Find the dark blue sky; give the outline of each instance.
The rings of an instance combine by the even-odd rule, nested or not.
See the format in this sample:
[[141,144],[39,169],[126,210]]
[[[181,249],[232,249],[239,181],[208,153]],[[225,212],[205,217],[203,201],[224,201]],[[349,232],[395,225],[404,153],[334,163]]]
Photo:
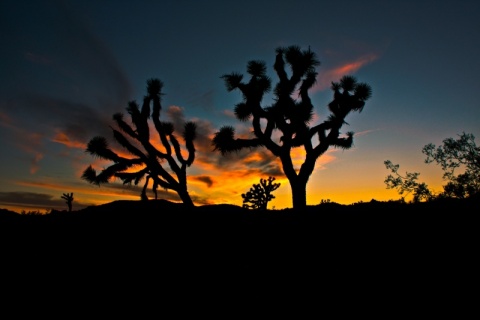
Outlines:
[[[0,158],[0,207],[17,207],[28,204],[33,208],[63,207],[62,192],[74,192],[79,206],[138,196],[138,190],[126,189],[116,184],[100,188],[91,186],[79,178],[84,168],[90,164],[104,165],[83,152],[86,144],[94,135],[111,136],[112,114],[125,111],[128,101],[142,99],[147,78],[159,78],[165,83],[163,104],[165,111],[178,124],[185,120],[199,121],[198,159],[189,172],[190,190],[197,203],[241,203],[240,195],[261,177],[281,173],[267,152],[224,158],[213,152],[210,143],[212,134],[223,125],[233,125],[247,133],[249,129],[232,117],[233,106],[240,101],[239,93],[227,92],[220,76],[232,72],[244,73],[249,60],[265,60],[272,78],[275,49],[280,46],[298,45],[316,52],[321,63],[316,87],[311,92],[318,122],[328,116],[326,106],[331,98],[330,83],[349,73],[372,87],[373,94],[362,113],[350,116],[344,131],[355,131],[355,147],[346,151],[332,150],[318,161],[318,166],[308,185],[308,204],[316,204],[323,199],[346,203],[375,198],[383,200],[399,197],[394,190],[386,190],[383,180],[389,174],[382,162],[388,159],[401,165],[401,170],[422,172],[420,178],[436,189],[442,184],[440,169],[423,163],[422,147],[428,143],[441,144],[443,139],[467,132],[480,137],[480,103],[477,96],[480,86],[480,41],[477,34],[480,29],[480,2],[463,0],[413,1],[185,1],[49,1],[1,0],[0,5],[0,138],[4,150]],[[288,181],[277,178],[282,184],[274,203],[278,208],[291,206]],[[175,200],[175,195],[167,193],[163,197]],[[226,180],[232,189],[225,189]]]

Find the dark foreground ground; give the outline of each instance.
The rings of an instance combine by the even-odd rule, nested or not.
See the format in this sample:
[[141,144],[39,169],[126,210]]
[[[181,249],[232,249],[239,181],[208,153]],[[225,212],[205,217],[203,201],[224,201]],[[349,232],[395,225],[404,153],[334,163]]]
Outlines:
[[310,207],[300,212],[291,209],[256,212],[229,205],[202,206],[187,211],[182,205],[159,200],[144,203],[137,201],[120,201],[72,212],[53,212],[46,216],[27,216],[0,210],[0,233],[3,307],[14,306],[17,314],[36,312],[71,319],[71,315],[113,317],[114,314],[137,319],[146,317],[141,314],[148,311],[149,318],[175,313],[174,319],[190,313],[196,317],[220,314],[225,320],[244,313],[249,317],[267,316],[277,312],[298,320],[304,310],[309,310],[309,317],[329,314],[339,318],[347,312],[360,316],[430,316],[434,313],[457,319],[477,305],[479,278],[479,200],[471,199],[459,201],[441,201],[413,205],[390,202],[372,202],[346,206],[329,203]]

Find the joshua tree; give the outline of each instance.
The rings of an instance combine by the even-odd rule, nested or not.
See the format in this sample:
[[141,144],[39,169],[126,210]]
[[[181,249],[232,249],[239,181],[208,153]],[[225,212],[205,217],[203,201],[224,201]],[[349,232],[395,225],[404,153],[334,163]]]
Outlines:
[[276,179],[273,177],[269,177],[268,180],[264,179],[260,179],[260,184],[255,184],[251,187],[249,192],[241,195],[243,199],[243,207],[245,208],[262,210],[266,210],[269,201],[275,198],[271,193],[279,187],[281,183],[272,183]]
[[[153,189],[155,196],[158,186],[168,189],[174,190],[185,204],[194,207],[193,202],[188,192],[186,170],[194,161],[195,155],[194,140],[196,136],[196,123],[188,122],[184,125],[183,137],[188,156],[184,157],[179,143],[174,134],[174,128],[172,123],[160,121],[161,99],[163,83],[158,79],[149,79],[147,83],[147,94],[144,98],[141,110],[135,101],[130,101],[126,110],[130,114],[133,127],[125,122],[122,113],[117,113],[112,117],[121,131],[112,128],[115,140],[133,155],[133,159],[120,156],[109,148],[107,141],[104,137],[97,136],[90,140],[85,151],[94,156],[113,161],[112,165],[101,171],[98,175],[91,165],[84,171],[82,178],[91,183],[99,185],[108,182],[113,177],[120,178],[124,184],[129,184],[133,181],[136,185],[146,176],[145,183],[141,195],[141,200],[147,200],[146,189],[150,179],[153,181]],[[164,151],[160,151],[151,143],[148,121],[151,117]],[[129,169],[141,166],[139,170],[125,172]],[[141,150],[130,141],[135,141],[141,145]],[[163,167],[166,163],[170,167],[170,172]]]
[[67,194],[69,193],[62,193],[64,194],[60,197],[66,201],[68,207],[68,211],[71,212],[72,210],[72,203],[74,199],[73,194],[74,193]]
[[[213,146],[223,154],[247,148],[264,147],[281,160],[283,171],[288,179],[291,187],[293,207],[300,209],[306,207],[306,185],[314,169],[316,160],[331,147],[347,149],[352,146],[354,132],[348,132],[345,137],[339,132],[351,110],[361,112],[367,99],[372,95],[370,85],[359,83],[353,76],[343,76],[338,83],[332,81],[333,101],[328,104],[331,115],[319,125],[310,126],[313,114],[313,106],[308,93],[309,89],[315,84],[317,73],[314,68],[320,64],[315,55],[310,49],[302,50],[297,46],[276,49],[276,59],[273,67],[279,79],[273,91],[274,97],[273,105],[262,107],[262,98],[271,90],[271,80],[266,74],[266,64],[262,61],[251,60],[247,65],[247,72],[250,76],[249,82],[242,82],[244,76],[235,72],[223,76],[228,92],[237,89],[243,94],[243,101],[236,105],[234,111],[237,118],[241,121],[251,120],[254,137],[248,139],[234,138],[235,130],[230,126],[224,126],[214,135]],[[303,147],[306,153],[304,162],[298,170],[294,168],[291,155],[292,148]],[[276,142],[275,135],[279,131],[281,136]],[[288,64],[290,75],[284,70]]]

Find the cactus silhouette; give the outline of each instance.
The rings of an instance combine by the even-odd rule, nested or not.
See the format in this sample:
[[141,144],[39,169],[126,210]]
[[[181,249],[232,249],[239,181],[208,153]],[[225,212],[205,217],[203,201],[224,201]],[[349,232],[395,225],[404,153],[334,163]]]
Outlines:
[[260,179],[260,184],[254,184],[246,194],[242,194],[243,202],[243,206],[244,208],[260,210],[266,210],[269,201],[275,198],[271,193],[279,187],[281,183],[272,183],[275,179],[274,177],[270,177],[267,179]]
[[[344,125],[346,116],[353,111],[361,112],[367,99],[372,95],[370,85],[359,83],[353,76],[343,76],[338,83],[332,81],[333,99],[328,105],[331,114],[320,124],[313,126],[309,125],[313,118],[313,106],[308,93],[315,83],[317,74],[315,67],[320,64],[315,55],[310,49],[302,50],[297,46],[276,48],[276,59],[273,67],[279,79],[273,91],[273,105],[262,107],[262,100],[271,88],[271,80],[266,73],[266,66],[263,61],[253,60],[247,63],[247,72],[250,76],[249,82],[242,82],[243,75],[236,73],[227,74],[222,76],[228,91],[239,90],[243,96],[243,101],[237,104],[234,109],[235,116],[241,121],[251,121],[254,138],[235,138],[235,129],[231,126],[223,126],[215,134],[212,142],[214,149],[226,154],[248,148],[264,147],[281,160],[283,171],[290,183],[293,207],[300,209],[306,207],[306,187],[310,176],[314,171],[316,160],[331,147],[347,149],[353,145],[353,131],[342,135],[340,129]],[[299,169],[295,168],[291,154],[294,148],[301,147],[305,152],[305,159]],[[290,76],[285,70],[289,66]]]
[[[104,137],[97,136],[90,140],[85,151],[94,156],[113,161],[112,165],[101,171],[98,175],[91,165],[83,172],[82,179],[97,185],[108,183],[110,179],[115,177],[121,179],[124,184],[137,184],[146,177],[144,186],[141,193],[141,200],[147,200],[146,189],[151,178],[153,184],[152,189],[155,194],[159,186],[176,192],[184,204],[193,208],[194,204],[187,189],[187,177],[186,173],[187,167],[191,166],[195,158],[195,149],[193,141],[196,137],[196,123],[187,121],[184,126],[183,136],[187,157],[183,156],[182,149],[174,133],[173,123],[160,121],[161,99],[163,84],[159,79],[148,79],[147,84],[147,94],[144,98],[141,110],[135,101],[129,102],[127,110],[131,117],[133,128],[125,122],[122,113],[117,113],[112,117],[121,131],[112,128],[114,137],[119,144],[132,154],[134,158],[127,158],[120,156],[109,148],[107,141]],[[162,151],[155,147],[150,140],[150,134],[148,121],[151,117],[163,148]],[[134,172],[126,170],[134,168],[141,167],[141,169]],[[170,167],[168,172],[164,167],[165,163]],[[130,142],[135,139],[137,143]]]
[[74,193],[67,194],[69,193],[62,193],[64,194],[60,197],[66,201],[68,207],[68,211],[71,212],[72,210],[72,203],[74,199],[73,194]]

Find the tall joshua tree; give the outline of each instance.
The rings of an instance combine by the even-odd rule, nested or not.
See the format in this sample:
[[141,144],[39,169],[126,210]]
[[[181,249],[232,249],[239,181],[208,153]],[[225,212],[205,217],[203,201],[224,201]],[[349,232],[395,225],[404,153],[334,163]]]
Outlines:
[[[352,111],[361,112],[367,99],[371,96],[371,87],[364,83],[360,83],[352,76],[343,76],[339,82],[332,82],[333,100],[327,105],[331,113],[321,124],[310,126],[313,114],[313,106],[308,92],[316,82],[317,73],[315,69],[320,63],[311,49],[303,50],[297,46],[276,48],[276,59],[273,67],[279,79],[273,91],[274,97],[272,106],[262,106],[262,99],[271,89],[271,80],[266,74],[266,66],[263,61],[253,60],[247,63],[248,82],[243,82],[243,75],[236,73],[227,74],[222,76],[228,91],[239,90],[243,95],[243,101],[237,104],[233,110],[238,120],[245,122],[251,120],[254,138],[248,139],[235,138],[235,129],[230,126],[223,126],[215,135],[212,142],[215,148],[223,154],[238,151],[245,148],[265,147],[281,161],[284,172],[290,183],[294,208],[299,209],[306,207],[306,186],[315,166],[316,160],[331,147],[347,149],[353,145],[353,131],[342,135],[340,131],[348,114]],[[298,171],[294,168],[291,155],[292,148],[303,147],[306,153],[304,162]],[[281,132],[279,140],[275,142],[275,132]],[[290,72],[285,71],[288,65]],[[315,136],[319,141],[314,143]]]
[[[124,116],[121,112],[114,114],[113,119],[120,130],[112,128],[114,139],[134,157],[128,158],[120,156],[109,148],[107,141],[104,137],[98,136],[91,139],[85,151],[94,156],[113,161],[112,165],[101,171],[98,175],[91,165],[83,172],[82,179],[97,185],[108,183],[111,178],[120,178],[124,184],[129,184],[133,181],[136,185],[145,177],[145,184],[141,193],[141,200],[147,200],[146,191],[149,180],[153,181],[153,190],[156,194],[158,186],[175,191],[186,206],[195,206],[188,192],[186,170],[195,160],[195,149],[193,141],[196,137],[196,123],[188,122],[184,125],[183,137],[188,156],[184,157],[179,143],[174,134],[174,128],[172,123],[160,121],[161,99],[163,84],[159,79],[148,79],[147,84],[147,94],[144,98],[141,109],[135,101],[131,101],[126,109],[130,116],[133,127],[124,121]],[[164,150],[160,151],[151,142],[148,121],[151,117]],[[164,166],[167,163],[171,170],[167,171]],[[136,169],[137,167],[141,169],[126,172],[129,168]],[[135,145],[132,141],[136,141]]]

